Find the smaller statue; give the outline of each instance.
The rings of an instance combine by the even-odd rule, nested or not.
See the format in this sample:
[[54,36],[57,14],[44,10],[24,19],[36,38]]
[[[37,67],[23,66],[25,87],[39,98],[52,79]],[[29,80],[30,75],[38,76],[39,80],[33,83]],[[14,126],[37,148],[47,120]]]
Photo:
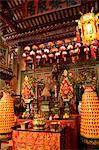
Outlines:
[[28,77],[26,76],[25,75],[24,82],[22,92],[22,98],[24,99],[25,103],[31,98],[31,94],[29,85],[28,81]]
[[64,114],[63,118],[69,118],[70,110],[70,101],[73,97],[74,95],[74,91],[72,85],[70,83],[68,76],[67,70],[64,70],[63,76],[63,80],[61,84],[60,90],[60,94],[63,100],[64,103],[65,101],[65,109],[66,113]]
[[67,72],[65,69],[63,75],[64,77],[62,83],[61,82],[60,93],[64,102],[66,99],[66,101],[70,101],[70,100],[73,96],[73,89],[72,85],[71,85],[69,80],[67,76]]

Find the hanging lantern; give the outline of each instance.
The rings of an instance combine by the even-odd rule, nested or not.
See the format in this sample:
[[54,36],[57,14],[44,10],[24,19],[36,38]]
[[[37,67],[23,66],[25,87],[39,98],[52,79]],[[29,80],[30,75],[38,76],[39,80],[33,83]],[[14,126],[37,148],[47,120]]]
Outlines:
[[30,53],[31,56],[35,55],[35,52],[32,50]]
[[55,44],[52,42],[48,42],[48,47],[53,47]]
[[86,53],[86,60],[90,59],[89,58],[88,53],[89,55],[89,49],[87,44],[86,43],[86,48],[84,48],[84,52]]
[[99,42],[97,40],[93,40],[91,44],[98,47],[99,46]]
[[90,45],[91,54],[91,58],[94,59],[96,59],[96,55],[97,47],[98,46]]
[[99,44],[99,42],[97,40],[93,40],[90,46],[91,53],[91,57],[92,59],[96,59],[96,55]]
[[54,53],[58,51],[58,48],[54,47],[55,48],[51,48],[50,51],[52,53]]
[[78,48],[77,47],[74,51],[76,59],[77,60],[79,60],[80,49]]
[[97,35],[97,31],[98,23],[97,25],[98,20],[97,19],[97,15],[95,15],[92,11],[91,13],[87,13],[82,16],[81,17],[79,21],[78,22],[78,31],[83,44],[84,46],[85,43],[89,43],[87,44],[90,45],[92,41],[92,40],[97,39],[98,39]]
[[47,58],[48,59],[46,54],[43,54],[42,56],[43,60],[44,58],[47,62]]
[[33,45],[32,48],[33,50],[37,50],[39,48],[35,45]]
[[40,49],[44,49],[45,48],[45,44],[40,44],[39,47]]
[[30,51],[30,47],[28,46],[27,46],[23,49],[26,51]]
[[77,26],[76,33],[77,42],[80,43],[81,41],[80,33],[79,32],[78,28]]
[[51,53],[48,55],[50,59],[50,63],[52,63],[52,58],[55,56]]
[[65,62],[66,60],[67,51],[63,51],[62,53],[62,57],[64,60]]
[[72,56],[72,62],[75,63],[75,61],[74,50],[70,50],[69,54],[70,52],[70,56]]
[[76,46],[75,53],[77,53],[77,60],[79,60],[80,49],[81,45],[80,43],[76,43],[75,48]]
[[56,43],[57,46],[61,46],[63,43],[63,41],[62,40],[58,40]]
[[41,55],[42,54],[42,50],[37,50],[36,53]]
[[38,55],[37,54],[36,59],[41,59],[41,57],[42,56]]
[[41,56],[39,55],[37,55],[36,58],[38,62],[38,66],[41,58]]
[[76,43],[75,47],[77,48],[81,47],[81,44],[80,43]]
[[70,39],[68,38],[65,39],[65,44],[70,43]]
[[26,57],[26,53],[23,53],[22,57],[23,56],[25,59]]
[[77,41],[77,37],[74,37],[73,40],[75,43]]
[[60,56],[60,52],[56,52],[55,54],[55,58],[54,56],[55,60],[57,57],[57,63],[59,63],[59,58],[58,57]]
[[18,48],[15,48],[15,52],[18,53]]
[[61,46],[59,50],[61,51],[65,51],[66,49],[66,47],[65,46]]
[[49,53],[49,49],[44,49],[44,53]]
[[27,58],[28,61],[32,60],[32,59],[29,55]]
[[68,50],[73,49],[73,45],[69,44],[67,47]]

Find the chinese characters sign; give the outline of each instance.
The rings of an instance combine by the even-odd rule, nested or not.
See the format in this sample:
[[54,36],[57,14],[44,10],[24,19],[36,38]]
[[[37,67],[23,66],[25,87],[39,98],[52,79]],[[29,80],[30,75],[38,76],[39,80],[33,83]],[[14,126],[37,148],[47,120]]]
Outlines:
[[66,8],[77,5],[77,4],[81,4],[81,0],[33,0],[29,2],[27,6],[28,12],[29,14],[27,15],[35,15],[41,13],[39,14],[46,12],[46,13],[50,11],[53,11],[57,9],[58,10],[59,9]]

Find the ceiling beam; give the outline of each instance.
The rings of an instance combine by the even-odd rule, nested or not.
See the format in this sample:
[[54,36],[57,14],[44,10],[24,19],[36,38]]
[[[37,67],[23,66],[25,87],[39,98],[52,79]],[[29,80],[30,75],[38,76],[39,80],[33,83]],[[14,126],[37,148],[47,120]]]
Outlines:
[[12,19],[8,17],[5,13],[1,12],[0,14],[0,18],[2,21],[6,23],[6,25],[8,25],[18,33],[22,32],[17,26],[15,22],[10,20]]
[[22,32],[17,26],[15,21],[12,19],[13,15],[9,6],[7,2],[8,1],[2,1],[1,3],[1,7],[0,18],[4,23],[12,29],[16,31],[15,32],[19,33]]
[[0,30],[2,30],[0,31],[5,30],[3,29],[8,27],[8,23],[7,25],[4,25],[0,26]]

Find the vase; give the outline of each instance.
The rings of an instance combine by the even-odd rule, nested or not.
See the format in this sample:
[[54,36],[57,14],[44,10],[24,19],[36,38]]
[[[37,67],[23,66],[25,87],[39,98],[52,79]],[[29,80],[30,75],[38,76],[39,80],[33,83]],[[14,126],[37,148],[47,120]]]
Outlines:
[[79,115],[81,112],[81,103],[83,102],[79,101],[78,109]]
[[0,134],[7,133],[11,132],[13,130],[10,128],[14,126],[14,105],[13,100],[10,94],[11,93],[5,92],[4,91],[3,96],[0,101]]
[[69,116],[70,114],[70,101],[65,101],[65,111]]
[[85,90],[83,96],[82,94],[82,99],[81,114],[81,118],[80,133],[81,136],[87,138],[95,139],[99,139],[99,100],[97,95],[95,91],[94,92],[91,86],[87,86],[86,88],[85,86]]

